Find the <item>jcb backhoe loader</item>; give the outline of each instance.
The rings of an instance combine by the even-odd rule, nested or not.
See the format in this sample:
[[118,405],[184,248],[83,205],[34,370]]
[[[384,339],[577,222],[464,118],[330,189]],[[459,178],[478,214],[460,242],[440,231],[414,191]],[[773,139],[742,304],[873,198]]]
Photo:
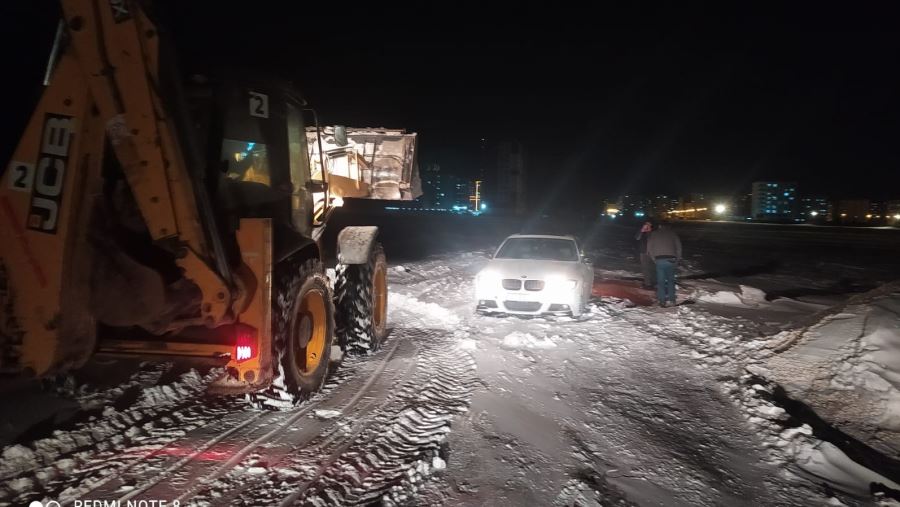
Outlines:
[[386,334],[387,294],[385,257],[374,227],[348,227],[339,232],[334,290],[323,268],[323,230],[333,207],[345,197],[416,198],[415,135],[398,130],[329,128],[324,135],[314,115],[290,85],[246,71],[183,82],[166,55],[156,27],[139,3],[123,0],[62,0],[63,14],[42,97],[0,179],[0,371],[48,375],[83,365],[93,354],[202,359],[222,365],[226,373],[209,389],[223,393],[257,392],[275,386],[294,401],[318,389],[326,376],[332,344],[360,351],[375,349]]

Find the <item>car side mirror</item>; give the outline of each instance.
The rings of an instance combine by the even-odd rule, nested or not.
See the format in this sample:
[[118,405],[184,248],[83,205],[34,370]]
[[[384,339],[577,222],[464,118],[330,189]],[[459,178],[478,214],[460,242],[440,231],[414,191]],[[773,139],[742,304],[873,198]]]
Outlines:
[[586,256],[582,258],[582,262],[586,264],[590,265],[594,262],[593,261],[590,257],[586,257]]

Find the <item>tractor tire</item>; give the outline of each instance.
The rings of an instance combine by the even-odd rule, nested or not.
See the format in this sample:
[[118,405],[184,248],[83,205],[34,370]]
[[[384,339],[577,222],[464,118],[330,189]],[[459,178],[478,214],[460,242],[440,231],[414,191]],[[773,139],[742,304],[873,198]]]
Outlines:
[[327,377],[335,327],[334,317],[335,313],[331,290],[321,262],[315,258],[299,264],[288,262],[276,268],[272,303],[273,319],[272,323],[274,376],[271,386],[266,390],[251,396],[251,401],[262,408],[289,408],[319,390]]
[[342,349],[350,354],[367,354],[377,350],[387,335],[387,273],[386,259],[382,245],[376,242],[373,246],[366,264],[356,265],[339,264],[336,268],[335,291],[337,335]]

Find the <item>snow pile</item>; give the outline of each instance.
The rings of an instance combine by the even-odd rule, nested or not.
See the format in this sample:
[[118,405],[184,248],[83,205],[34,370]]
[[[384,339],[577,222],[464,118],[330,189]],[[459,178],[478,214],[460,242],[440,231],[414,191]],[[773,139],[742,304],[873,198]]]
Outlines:
[[702,295],[699,299],[701,302],[718,304],[729,305],[741,305],[743,304],[741,300],[737,295],[737,294],[731,291],[718,291],[717,293]]
[[799,447],[795,460],[799,467],[817,477],[827,477],[831,484],[845,491],[864,496],[871,492],[871,485],[880,484],[900,492],[900,485],[854,462],[838,448],[827,442],[819,442],[815,445]]
[[768,377],[782,385],[791,398],[801,400],[823,417],[853,436],[895,457],[900,456],[900,319],[900,292],[863,303],[847,306],[840,312],[826,317],[800,335],[791,348],[769,359],[767,363]]
[[766,297],[766,293],[760,289],[744,285],[740,285],[741,293],[740,298],[745,305],[752,306],[758,306],[767,303]]
[[740,377],[741,384],[726,381],[726,390],[744,411],[747,421],[761,430],[759,435],[777,462],[793,463],[801,473],[817,481],[825,480],[836,489],[864,498],[870,497],[874,484],[900,491],[900,485],[893,481],[855,462],[835,445],[818,439],[809,424],[791,425],[795,424],[784,410],[773,403],[773,386],[761,380],[758,375],[765,371],[758,367],[749,367],[751,372]]
[[2,456],[4,464],[2,471],[4,477],[10,477],[14,472],[32,467],[37,462],[37,458],[32,450],[19,444],[15,444],[3,450]]
[[449,310],[437,304],[433,303],[424,302],[412,297],[402,294],[392,292],[389,296],[389,310],[404,313],[403,320],[423,328],[437,328],[450,329],[459,324],[459,318]]
[[[769,311],[781,313],[795,313],[806,314],[826,310],[829,305],[781,297],[768,300],[765,292],[757,288],[741,284],[738,291],[732,290],[717,290],[713,292],[697,288],[695,292],[695,299],[701,302],[706,303],[748,309]],[[715,288],[722,287],[718,283]]]
[[474,339],[468,338],[463,338],[458,341],[458,345],[460,349],[467,350],[477,350],[477,343]]
[[[203,376],[191,369],[172,383],[143,388],[139,399],[126,408],[118,411],[113,405],[106,405],[101,414],[92,416],[86,421],[80,423],[70,430],[54,430],[51,436],[33,441],[27,447],[16,444],[3,449],[0,464],[0,479],[8,480],[18,475],[46,467],[35,475],[38,481],[51,480],[60,472],[54,464],[60,462],[60,456],[73,455],[79,465],[83,465],[82,459],[89,459],[88,453],[82,455],[81,451],[92,450],[111,452],[135,445],[150,445],[160,442],[167,442],[179,437],[190,427],[186,422],[176,420],[184,414],[172,410],[187,399],[202,396],[206,386],[221,375],[221,370],[215,369]],[[209,409],[210,417],[214,417],[215,410]],[[162,413],[168,415],[158,419]]]
[[677,342],[687,344],[691,349],[690,356],[708,366],[725,366],[732,367],[736,364],[757,364],[773,354],[767,347],[769,339],[758,334],[750,322],[740,318],[729,318],[711,315],[695,307],[687,306],[678,306],[675,313],[658,314],[649,309],[638,312],[628,312],[623,315],[632,323],[647,330],[651,334],[672,339]]
[[[799,330],[786,331],[772,337],[761,336],[753,322],[740,318],[725,318],[708,314],[702,308],[680,307],[675,314],[658,315],[646,310],[624,313],[631,322],[691,347],[690,356],[708,367],[719,367],[724,375],[737,366],[752,372],[732,381],[725,381],[726,390],[744,412],[748,423],[757,427],[774,463],[790,463],[791,469],[816,481],[825,480],[836,489],[862,497],[871,498],[870,488],[877,483],[895,490],[895,482],[855,462],[836,446],[814,435],[811,427],[792,418],[772,401],[775,383],[783,384],[791,398],[803,400],[828,421],[838,422],[826,408],[856,416],[859,429],[870,425],[874,418],[880,421],[879,438],[885,438],[885,428],[897,419],[900,406],[897,390],[900,378],[900,325],[896,317],[900,311],[900,296],[891,300],[883,299],[858,307],[849,307],[828,317],[806,332]],[[779,302],[766,302],[763,293],[745,288],[740,294],[722,290],[706,300],[724,304],[728,302],[757,311],[770,311]],[[870,439],[867,444],[889,453],[900,445],[875,445]],[[861,432],[854,433],[840,424],[835,426],[863,441]],[[824,399],[818,404],[809,401],[817,396]],[[776,354],[791,345],[796,345],[786,353]]]
[[341,416],[342,412],[338,410],[324,409],[316,409],[314,412],[314,417],[318,419],[324,420],[328,420],[337,418]]
[[729,291],[718,291],[712,294],[706,294],[699,297],[700,301],[708,303],[737,306],[742,306],[756,308],[768,304],[766,297],[766,293],[760,289],[744,285],[740,285],[740,293]]
[[76,400],[83,410],[101,409],[107,405],[113,403],[127,391],[133,389],[140,389],[142,393],[147,389],[157,385],[162,376],[172,367],[171,363],[145,363],[140,364],[140,369],[132,374],[125,382],[109,387],[99,387],[89,383],[81,383],[71,374],[66,377],[62,385],[55,389],[58,395]]
[[[196,370],[191,370],[181,376],[178,382],[150,387],[143,390],[140,399],[135,406],[142,407],[153,407],[181,400],[202,391],[205,387],[209,380],[200,375]],[[216,376],[222,373],[217,371]]]
[[501,347],[509,349],[535,348],[542,349],[548,349],[557,347],[556,341],[559,341],[559,336],[543,337],[538,338],[529,333],[514,331],[504,337],[501,343]]

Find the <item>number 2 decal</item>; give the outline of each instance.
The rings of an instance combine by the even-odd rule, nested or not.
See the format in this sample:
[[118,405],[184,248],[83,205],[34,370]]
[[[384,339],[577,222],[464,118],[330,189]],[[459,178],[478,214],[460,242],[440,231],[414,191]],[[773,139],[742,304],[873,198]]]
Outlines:
[[251,116],[263,118],[269,118],[269,110],[268,95],[256,92],[250,91],[249,110]]
[[33,164],[28,164],[14,161],[10,163],[9,170],[9,188],[16,191],[27,192],[31,191],[35,173]]

